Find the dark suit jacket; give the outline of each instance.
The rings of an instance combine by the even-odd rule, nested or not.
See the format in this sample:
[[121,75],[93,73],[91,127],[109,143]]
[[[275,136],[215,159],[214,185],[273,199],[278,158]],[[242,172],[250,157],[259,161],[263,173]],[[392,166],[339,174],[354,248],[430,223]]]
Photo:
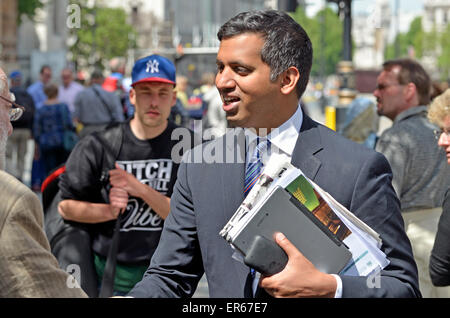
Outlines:
[[[244,285],[249,271],[248,267],[232,258],[233,251],[227,242],[218,234],[244,199],[242,190],[244,177],[245,159],[240,163],[182,163],[179,169],[178,178],[171,201],[171,211],[166,221],[159,245],[152,259],[150,267],[144,277],[128,295],[136,297],[187,297],[193,294],[200,278],[205,271],[209,287],[210,297],[244,297]],[[391,184],[392,174],[388,162],[382,155],[346,139],[304,115],[303,122],[298,140],[292,156],[292,164],[300,169],[311,179],[381,235],[383,242],[382,249],[391,263],[382,271],[380,280],[367,282],[367,277],[341,276],[343,284],[343,297],[410,297],[421,296],[418,288],[417,269],[413,257],[410,243],[405,233],[398,199]],[[217,146],[223,143],[227,151],[231,151],[228,135],[218,139],[208,145]],[[240,152],[234,149],[236,155],[242,154],[243,150],[241,146]],[[207,146],[203,145],[203,151],[208,152]]]

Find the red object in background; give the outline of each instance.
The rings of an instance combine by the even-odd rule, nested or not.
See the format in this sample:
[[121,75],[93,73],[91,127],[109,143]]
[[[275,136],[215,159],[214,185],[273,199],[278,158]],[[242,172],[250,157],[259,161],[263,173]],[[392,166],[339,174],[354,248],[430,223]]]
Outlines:
[[110,76],[105,79],[101,87],[107,91],[112,92],[116,91],[118,82],[118,80],[116,77],[112,77]]
[[198,96],[192,96],[188,99],[188,103],[190,106],[190,108],[197,109],[201,108],[202,106],[203,100]]

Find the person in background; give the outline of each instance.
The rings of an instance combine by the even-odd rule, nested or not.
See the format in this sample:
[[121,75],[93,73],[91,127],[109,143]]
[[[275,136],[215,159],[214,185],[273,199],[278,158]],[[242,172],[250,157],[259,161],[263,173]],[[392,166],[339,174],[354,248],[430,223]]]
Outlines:
[[58,87],[54,84],[50,84],[44,87],[44,92],[48,98],[40,109],[37,110],[34,121],[33,130],[33,134],[39,149],[40,158],[44,164],[45,170],[45,174],[48,175],[54,169],[66,161],[69,155],[69,151],[64,148],[64,131],[72,126],[72,119],[67,104],[61,103],[58,99]]
[[219,137],[225,134],[227,126],[226,113],[222,109],[222,105],[223,105],[221,97],[217,89],[214,84],[212,87],[203,94],[203,99],[208,104],[206,114],[204,118],[205,124],[204,124],[207,128],[211,129],[211,134],[216,137]]
[[[447,187],[442,208],[442,213],[439,220],[437,231],[429,262],[429,271],[432,282],[435,286],[450,286],[450,187]],[[450,89],[447,89],[443,94],[435,98],[430,106],[428,114],[428,119],[439,127],[436,131],[437,144],[445,151],[446,156],[445,160],[447,165],[450,165]],[[450,297],[450,293],[447,293],[447,297]]]
[[[44,86],[50,83],[52,76],[52,68],[48,65],[43,65],[40,70],[39,79],[38,81],[28,87],[27,91],[32,97],[35,105],[35,109],[38,110],[44,103],[48,99],[44,92]],[[41,184],[45,178],[45,169],[44,164],[39,158],[38,148],[35,144],[35,151],[33,159],[32,167],[31,180],[31,186],[34,192],[40,192]]]
[[77,125],[81,125],[80,137],[83,137],[95,131],[100,131],[105,129],[109,124],[123,122],[125,118],[124,119],[123,109],[119,98],[115,93],[106,91],[102,87],[104,80],[103,74],[97,70],[91,74],[91,85],[83,90],[76,96],[75,101],[74,121]]
[[379,126],[379,119],[376,108],[375,103],[368,98],[364,97],[357,97],[348,105],[345,117],[345,120],[339,132],[345,137],[356,142],[363,144],[369,148],[374,150],[378,138],[377,133]]
[[187,92],[188,86],[188,78],[182,75],[177,75],[176,80],[176,94],[177,98],[181,103],[181,105],[186,109],[190,106],[188,102],[189,96]]
[[15,102],[25,107],[25,113],[17,120],[12,122],[14,130],[8,141],[6,153],[7,158],[6,171],[15,176],[22,182],[24,177],[25,166],[28,166],[28,162],[26,162],[28,141],[33,140],[32,135],[32,128],[34,119],[35,107],[33,99],[22,85],[22,73],[19,71],[14,71],[10,73],[11,91],[15,97]]
[[439,292],[431,283],[428,266],[430,254],[436,231],[445,192],[450,183],[450,168],[445,162],[445,153],[436,144],[433,131],[436,127],[427,120],[427,106],[430,101],[430,92],[431,84],[430,77],[419,63],[410,59],[387,60],[383,65],[383,70],[377,78],[377,87],[374,92],[377,102],[377,111],[380,116],[385,116],[393,121],[393,125],[384,131],[377,142],[375,150],[385,155],[391,166],[393,174],[392,183],[401,203],[402,214],[407,234],[411,242],[415,259],[419,272],[419,284],[423,297],[438,297]]
[[84,89],[84,86],[74,81],[72,69],[67,67],[62,70],[61,75],[62,84],[59,86],[58,95],[58,100],[62,103],[66,103],[72,115],[75,108],[74,104],[75,98],[78,93]]
[[44,87],[48,84],[50,83],[52,76],[52,70],[50,66],[48,65],[43,65],[40,70],[39,80],[33,84],[28,87],[27,91],[32,97],[33,98],[36,109],[39,109],[47,99],[47,97],[44,92]]
[[123,57],[114,57],[109,63],[111,74],[105,78],[102,87],[105,91],[112,92],[118,96],[123,110],[122,110],[125,118],[131,118],[127,115],[129,114],[127,99],[127,95],[130,90],[126,91],[123,83],[126,70],[126,59]]
[[57,261],[50,251],[50,246],[43,229],[43,212],[39,198],[27,187],[12,176],[4,171],[5,148],[8,137],[14,131],[10,122],[19,119],[23,112],[23,108],[12,101],[4,71],[0,67],[0,192],[2,196],[0,203],[0,298],[9,298],[29,297],[38,298],[62,298],[87,297],[70,275],[58,267]]

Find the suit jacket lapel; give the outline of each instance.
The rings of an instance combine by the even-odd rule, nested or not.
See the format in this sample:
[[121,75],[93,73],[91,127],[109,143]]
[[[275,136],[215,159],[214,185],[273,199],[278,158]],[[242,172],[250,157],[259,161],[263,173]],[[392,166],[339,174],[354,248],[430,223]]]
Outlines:
[[311,118],[304,114],[303,122],[292,157],[292,164],[301,170],[306,176],[312,180],[314,180],[317,173],[321,165],[321,161],[315,155],[323,149],[320,134],[317,128],[317,124]]
[[244,187],[245,165],[245,136],[242,129],[238,129],[234,131],[235,138],[224,139],[224,154],[232,154],[224,164],[218,164],[218,168],[220,172],[221,183],[222,187],[223,199],[222,203],[224,215],[226,222],[229,220],[240,205],[244,199],[244,195],[243,191]]
[[[222,202],[217,202],[217,204],[221,206],[223,211],[223,224],[225,225],[233,215],[244,199],[244,193],[245,161],[245,135],[242,129],[238,129],[234,131],[237,139],[230,140],[231,138],[224,140],[224,153],[233,154],[234,159],[221,164],[217,164],[217,168],[220,172],[219,175],[221,187],[219,191],[223,194],[221,197]],[[236,280],[242,284],[242,289],[244,292],[244,287],[247,275],[249,271],[248,267],[242,263],[233,260],[236,276]]]

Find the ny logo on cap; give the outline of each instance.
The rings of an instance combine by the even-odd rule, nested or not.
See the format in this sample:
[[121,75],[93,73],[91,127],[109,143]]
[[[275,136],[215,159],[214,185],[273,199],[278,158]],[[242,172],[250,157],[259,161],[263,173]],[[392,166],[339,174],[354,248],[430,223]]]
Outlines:
[[147,64],[146,72],[157,73],[159,73],[159,62],[156,60],[152,60],[154,61],[148,61]]

